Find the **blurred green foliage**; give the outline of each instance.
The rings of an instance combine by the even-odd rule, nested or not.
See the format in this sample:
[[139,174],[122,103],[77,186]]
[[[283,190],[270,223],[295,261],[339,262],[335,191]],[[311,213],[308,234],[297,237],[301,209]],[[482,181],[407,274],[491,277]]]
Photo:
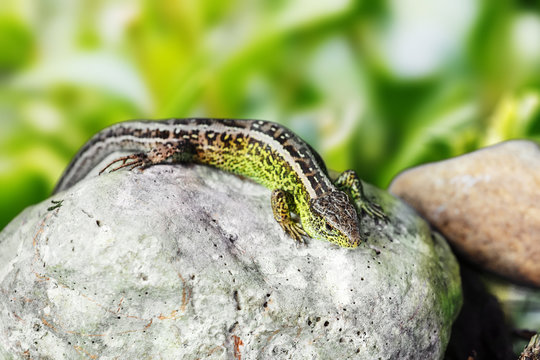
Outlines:
[[369,1],[224,1],[210,0],[188,1],[105,1],[101,0],[61,1],[2,0],[0,12],[0,229],[25,207],[46,198],[71,157],[92,134],[111,123],[133,118],[161,118],[198,116],[270,119],[287,125],[313,145],[333,169],[355,168],[363,178],[384,188],[399,171],[417,164],[447,158],[510,138],[540,139],[540,7],[532,1],[405,0]]

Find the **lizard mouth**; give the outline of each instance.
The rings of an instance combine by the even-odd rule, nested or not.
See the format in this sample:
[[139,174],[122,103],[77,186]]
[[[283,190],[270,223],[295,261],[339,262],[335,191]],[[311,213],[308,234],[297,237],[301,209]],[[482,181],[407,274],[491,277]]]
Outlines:
[[359,233],[359,231],[353,231],[352,233],[347,235],[348,242],[347,243],[347,247],[354,248],[358,246],[362,241],[362,239]]

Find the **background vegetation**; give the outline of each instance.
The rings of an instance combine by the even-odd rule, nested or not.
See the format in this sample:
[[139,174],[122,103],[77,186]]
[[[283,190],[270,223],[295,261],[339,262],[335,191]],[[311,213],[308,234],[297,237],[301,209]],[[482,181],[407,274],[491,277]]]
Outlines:
[[354,168],[366,180],[385,188],[399,171],[419,163],[443,159],[510,138],[540,139],[540,4],[534,1],[486,0],[411,0],[363,1],[343,0],[311,1],[169,0],[123,1],[2,0],[0,7],[0,229],[25,207],[48,197],[61,172],[78,148],[95,132],[112,123],[132,118],[207,117],[257,118],[278,121],[290,127],[317,148],[332,169]]

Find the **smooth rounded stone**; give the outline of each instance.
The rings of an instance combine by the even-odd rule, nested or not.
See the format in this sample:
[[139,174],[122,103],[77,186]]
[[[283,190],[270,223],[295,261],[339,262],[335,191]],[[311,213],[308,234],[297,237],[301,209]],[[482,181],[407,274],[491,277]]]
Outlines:
[[[405,205],[387,193],[368,187],[367,192],[381,200],[391,219],[391,224],[375,223],[369,218],[362,221],[364,232],[371,234],[367,242],[352,250],[338,247],[328,242],[312,240],[306,245],[298,245],[285,234],[273,218],[270,202],[270,191],[252,182],[221,171],[200,166],[162,165],[134,172],[123,171],[87,179],[67,191],[24,211],[0,234],[0,354],[11,354],[15,359],[30,358],[72,359],[76,358],[251,359],[418,359],[439,359],[443,357],[450,330],[462,302],[458,264],[442,236],[431,233],[429,227]],[[61,206],[54,209],[51,200],[62,200]]]
[[389,190],[403,199],[440,230],[454,247],[471,261],[485,268],[519,282],[540,286],[540,152],[537,143],[520,140],[506,142],[465,155],[448,160],[421,166],[408,170],[396,177]]

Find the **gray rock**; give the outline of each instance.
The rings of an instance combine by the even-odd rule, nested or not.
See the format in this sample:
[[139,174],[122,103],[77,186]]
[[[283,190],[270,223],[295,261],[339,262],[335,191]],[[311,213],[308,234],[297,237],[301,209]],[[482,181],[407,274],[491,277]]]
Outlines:
[[24,211],[0,235],[0,354],[11,354],[12,358],[73,359],[79,358],[246,359],[378,359],[442,359],[452,323],[461,305],[461,290],[457,263],[444,239],[430,231],[426,223],[405,205],[384,192],[368,186],[367,192],[380,200],[392,219],[390,224],[378,224],[369,219],[362,220],[364,231],[371,234],[367,242],[352,250],[340,248],[330,243],[312,240],[306,245],[298,245],[283,232],[272,216],[269,190],[236,176],[201,166],[163,166],[133,172],[123,171],[87,179],[51,199],[63,201],[59,208],[47,210],[52,204],[50,199]]

